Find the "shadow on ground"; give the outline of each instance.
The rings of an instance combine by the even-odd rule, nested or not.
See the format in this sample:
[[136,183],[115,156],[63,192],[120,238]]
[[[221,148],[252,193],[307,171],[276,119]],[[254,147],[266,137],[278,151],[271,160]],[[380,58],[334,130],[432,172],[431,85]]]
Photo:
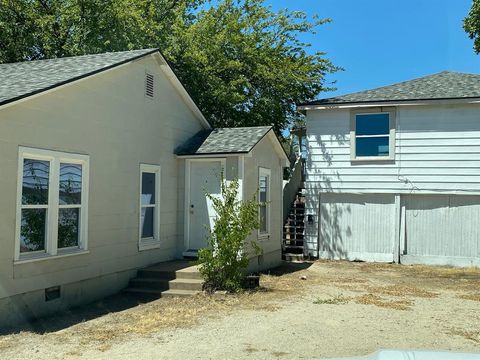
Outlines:
[[25,323],[8,326],[0,326],[0,336],[12,334],[24,331],[33,332],[38,334],[42,334],[59,331],[83,322],[103,316],[110,313],[120,312],[157,299],[156,298],[141,296],[124,293],[119,293],[95,302],[61,311],[54,315],[29,321]]
[[262,274],[263,274],[274,276],[280,276],[297,272],[308,269],[309,267],[313,265],[313,262],[309,261],[306,261],[302,262],[285,262],[280,265],[280,266],[270,270],[262,272]]
[[[83,322],[98,318],[110,313],[120,312],[157,299],[158,297],[141,296],[127,293],[120,293],[95,302],[66,310],[60,311],[54,315],[29,321],[25,323],[8,326],[0,326],[0,335],[8,335],[24,331],[39,334],[55,332],[65,329]],[[314,262],[304,262],[300,263],[283,263],[281,266],[262,273],[272,276],[279,277],[283,275],[292,274],[309,268]],[[260,287],[253,291],[267,291]]]

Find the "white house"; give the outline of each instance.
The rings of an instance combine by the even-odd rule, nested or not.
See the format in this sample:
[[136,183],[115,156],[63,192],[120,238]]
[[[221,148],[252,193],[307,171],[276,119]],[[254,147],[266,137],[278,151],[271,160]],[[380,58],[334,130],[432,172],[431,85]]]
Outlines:
[[480,264],[480,75],[449,72],[440,73],[380,88],[312,102],[299,106],[306,112],[308,152],[306,183],[307,232],[305,253],[323,258],[410,263],[443,264],[467,266]]
[[241,197],[250,197],[260,188],[259,196],[270,201],[261,210],[261,229],[253,234],[265,251],[260,259],[252,259],[252,268],[275,266],[281,261],[282,187],[282,169],[289,162],[271,127],[212,129],[157,49],[151,49],[0,65],[0,255],[0,326],[21,317],[41,316],[66,307],[95,300],[125,288],[138,269],[151,264],[192,255],[205,245],[205,225],[211,225],[214,214],[204,192],[218,193],[222,167],[227,181],[237,176],[242,188]]

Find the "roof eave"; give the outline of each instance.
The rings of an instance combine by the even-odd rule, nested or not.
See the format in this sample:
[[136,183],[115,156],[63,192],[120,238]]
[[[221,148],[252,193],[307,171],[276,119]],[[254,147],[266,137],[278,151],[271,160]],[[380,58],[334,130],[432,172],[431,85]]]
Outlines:
[[214,152],[202,153],[182,154],[176,154],[177,159],[178,158],[189,158],[196,157],[194,158],[203,157],[210,157],[208,158],[215,157],[225,157],[232,156],[245,155],[250,153],[250,151],[239,151],[237,152]]
[[332,102],[308,103],[299,105],[297,109],[307,111],[312,110],[335,109],[348,108],[363,107],[386,106],[406,106],[419,105],[442,104],[449,104],[480,103],[480,96],[476,97],[446,98],[439,98],[411,99],[389,100],[354,101],[350,102]]
[[127,59],[100,69],[95,70],[67,80],[61,81],[52,85],[12,98],[0,102],[0,107],[37,95],[44,93],[69,84],[86,78],[112,69],[131,62],[149,55],[159,52],[159,49],[154,49],[150,51]]
[[158,48],[140,54],[99,69],[77,76],[31,92],[12,98],[0,102],[0,108],[5,106],[12,105],[20,101],[52,91],[56,90],[60,88],[85,79],[98,74],[114,69],[150,55],[157,55],[161,60],[161,64],[160,66],[174,86],[180,93],[190,108],[196,116],[198,116],[203,125],[208,129],[212,129],[213,127],[205,117],[185,87],[181,82],[170,63],[166,59]]

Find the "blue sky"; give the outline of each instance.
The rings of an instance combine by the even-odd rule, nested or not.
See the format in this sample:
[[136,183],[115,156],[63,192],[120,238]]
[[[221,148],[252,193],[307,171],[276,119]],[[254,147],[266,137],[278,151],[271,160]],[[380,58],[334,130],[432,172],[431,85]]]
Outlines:
[[337,91],[319,94],[321,98],[382,86],[446,70],[473,73],[480,73],[480,55],[476,55],[472,49],[472,42],[462,28],[462,20],[466,16],[471,5],[471,0],[282,0],[265,0],[275,11],[285,7],[291,10],[302,10],[310,16],[316,14],[323,18],[331,18],[333,22],[319,27],[317,34],[306,38],[312,45],[313,50],[326,52],[329,59],[336,65],[343,67],[345,71],[328,76],[328,81],[336,81]]

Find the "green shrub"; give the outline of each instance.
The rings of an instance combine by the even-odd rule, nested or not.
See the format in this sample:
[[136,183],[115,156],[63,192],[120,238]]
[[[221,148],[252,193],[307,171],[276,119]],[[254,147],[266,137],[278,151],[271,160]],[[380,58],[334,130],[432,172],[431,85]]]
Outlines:
[[[230,181],[227,185],[221,173],[221,197],[205,194],[212,202],[217,216],[213,229],[209,232],[208,241],[209,247],[199,250],[200,271],[206,281],[204,286],[207,291],[224,290],[235,292],[241,289],[249,261],[249,251],[246,240],[253,230],[259,228],[258,209],[259,205],[254,194],[250,200],[242,201],[238,199],[239,183],[237,179]],[[250,242],[251,249],[257,255],[261,253],[261,249],[255,241]]]

